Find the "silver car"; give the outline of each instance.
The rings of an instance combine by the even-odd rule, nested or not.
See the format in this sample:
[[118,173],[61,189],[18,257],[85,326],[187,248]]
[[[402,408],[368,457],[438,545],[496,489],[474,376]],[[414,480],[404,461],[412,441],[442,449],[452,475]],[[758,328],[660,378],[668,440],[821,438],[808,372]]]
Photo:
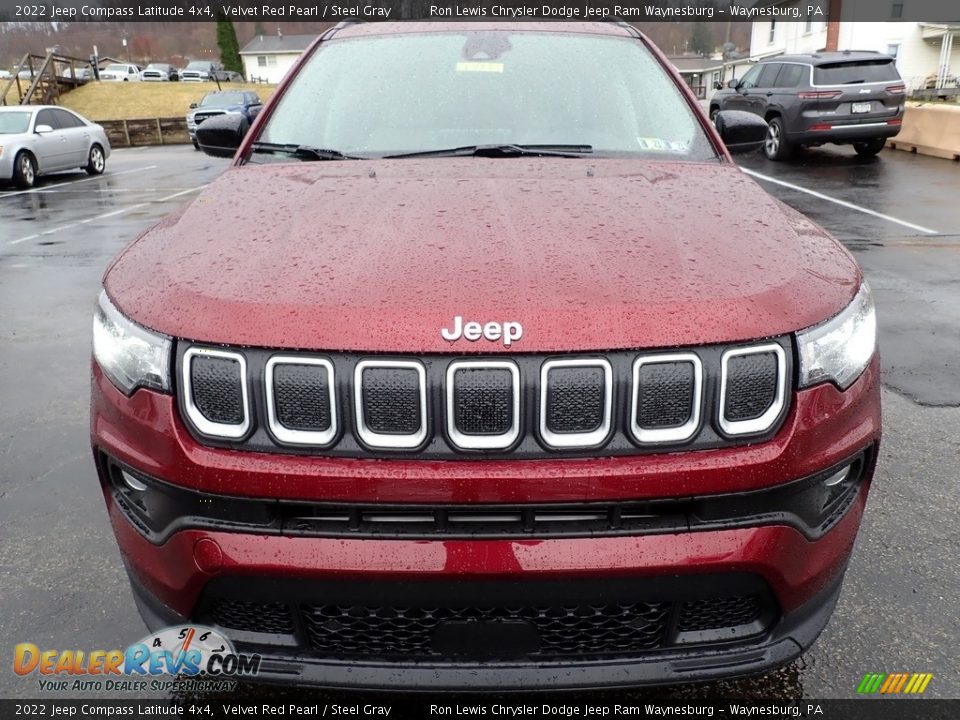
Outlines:
[[23,190],[33,187],[37,177],[52,172],[82,168],[90,175],[102,174],[111,151],[110,143],[102,126],[96,124],[69,110],[53,106],[13,106],[0,108],[0,181],[11,181]]

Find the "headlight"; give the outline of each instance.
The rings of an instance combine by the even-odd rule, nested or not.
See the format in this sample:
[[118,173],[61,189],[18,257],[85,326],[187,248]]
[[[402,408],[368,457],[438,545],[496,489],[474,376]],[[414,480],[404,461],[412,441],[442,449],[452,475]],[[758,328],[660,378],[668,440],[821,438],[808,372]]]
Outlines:
[[798,340],[800,359],[800,387],[806,387],[828,381],[834,382],[840,389],[845,390],[863,373],[875,353],[877,342],[877,328],[874,302],[868,285],[864,282],[853,302],[838,315],[825,323],[798,333]]
[[139,387],[147,387],[169,392],[171,388],[169,371],[172,343],[169,337],[146,330],[123,316],[112,304],[104,291],[100,294],[93,324],[93,350],[94,356],[101,369],[124,394],[129,395]]

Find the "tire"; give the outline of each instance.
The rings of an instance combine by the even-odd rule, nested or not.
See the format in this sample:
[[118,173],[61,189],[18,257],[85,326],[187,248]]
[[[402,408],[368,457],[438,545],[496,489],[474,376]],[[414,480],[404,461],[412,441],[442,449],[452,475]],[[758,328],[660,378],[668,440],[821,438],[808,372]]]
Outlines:
[[853,146],[858,156],[867,158],[873,157],[880,153],[885,146],[886,142],[886,139],[881,138],[860,142],[855,142]]
[[106,159],[103,150],[100,145],[96,144],[91,146],[88,157],[88,162],[84,169],[89,175],[94,176],[104,174]]
[[200,151],[200,147],[198,142],[195,138],[192,141],[193,146],[196,151]]
[[781,161],[789,159],[794,154],[795,146],[786,140],[783,122],[780,117],[774,117],[769,122],[769,126],[766,139],[764,143],[764,153],[767,158],[772,161]]
[[21,189],[29,189],[35,186],[37,169],[35,160],[29,152],[22,151],[15,157],[14,166],[13,181],[16,186]]
[[720,112],[720,107],[714,106],[710,108],[709,114],[709,118],[712,124],[716,125],[716,118],[718,113]]

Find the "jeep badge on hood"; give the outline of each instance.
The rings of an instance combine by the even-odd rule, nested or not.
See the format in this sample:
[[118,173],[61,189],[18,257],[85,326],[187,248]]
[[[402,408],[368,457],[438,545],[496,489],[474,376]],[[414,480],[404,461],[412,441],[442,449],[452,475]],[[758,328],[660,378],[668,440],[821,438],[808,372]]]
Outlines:
[[489,341],[496,341],[502,339],[504,346],[509,347],[512,343],[521,339],[523,334],[523,329],[521,323],[508,321],[503,323],[492,321],[482,324],[475,321],[471,321],[464,324],[462,316],[454,316],[452,329],[441,328],[441,335],[446,341],[454,342],[462,337],[471,342],[484,338]]

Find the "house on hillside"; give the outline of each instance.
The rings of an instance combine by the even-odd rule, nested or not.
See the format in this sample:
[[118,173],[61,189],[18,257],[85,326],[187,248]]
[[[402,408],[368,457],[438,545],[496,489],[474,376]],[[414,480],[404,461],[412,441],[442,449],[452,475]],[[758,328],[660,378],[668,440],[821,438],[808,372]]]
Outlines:
[[686,83],[691,88],[698,99],[709,100],[715,91],[715,85],[723,79],[724,60],[720,59],[713,59],[696,55],[684,55],[682,56],[668,56],[669,61],[675,66]]
[[278,83],[316,38],[316,35],[278,35],[257,35],[239,51],[244,67],[244,76],[252,82]]
[[[897,67],[909,90],[932,88],[955,87],[960,70],[960,42],[954,48],[954,36],[960,33],[960,24],[951,24],[897,21],[885,22],[822,21],[818,22],[764,20],[752,23],[751,59],[756,60],[777,55],[836,50],[869,50],[888,54],[896,58]],[[831,0],[830,18],[842,17],[840,13],[842,0]],[[786,6],[806,6],[806,0],[780,0],[774,4]],[[891,19],[903,12],[901,2],[891,4]]]

